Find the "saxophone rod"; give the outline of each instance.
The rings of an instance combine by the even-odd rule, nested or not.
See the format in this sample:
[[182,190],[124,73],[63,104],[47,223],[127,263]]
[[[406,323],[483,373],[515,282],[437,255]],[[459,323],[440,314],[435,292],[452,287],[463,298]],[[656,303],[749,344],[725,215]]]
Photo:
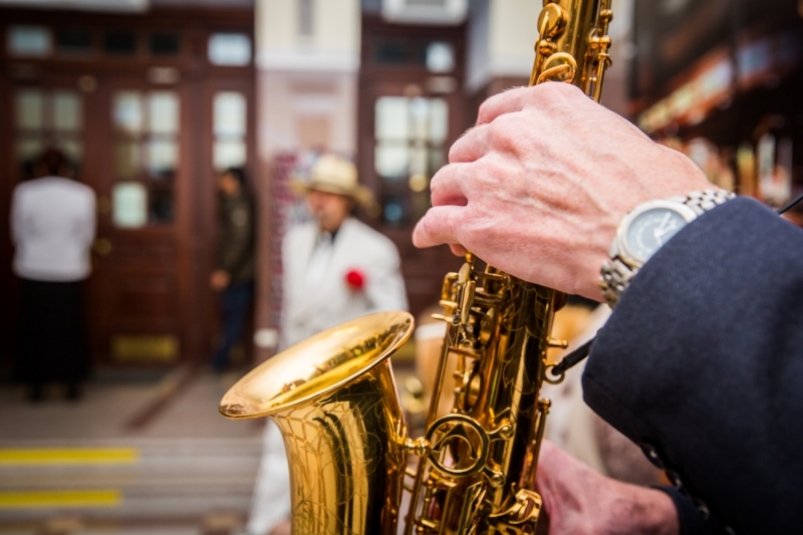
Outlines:
[[559,376],[564,374],[569,369],[573,367],[589,356],[595,337],[594,337],[566,356],[557,364],[551,368],[550,372],[552,375]]

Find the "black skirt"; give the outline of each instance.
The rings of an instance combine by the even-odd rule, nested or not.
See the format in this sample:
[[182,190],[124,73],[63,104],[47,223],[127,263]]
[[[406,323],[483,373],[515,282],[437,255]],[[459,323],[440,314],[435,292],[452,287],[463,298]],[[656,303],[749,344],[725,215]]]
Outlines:
[[22,279],[22,301],[20,339],[20,353],[16,368],[16,375],[20,380],[30,383],[61,382],[78,382],[86,376],[88,370],[83,301],[83,282],[51,282]]

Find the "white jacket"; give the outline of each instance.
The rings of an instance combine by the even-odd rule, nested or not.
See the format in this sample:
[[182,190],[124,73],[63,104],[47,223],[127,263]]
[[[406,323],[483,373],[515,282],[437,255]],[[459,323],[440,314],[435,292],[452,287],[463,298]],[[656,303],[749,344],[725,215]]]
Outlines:
[[[282,349],[286,348],[332,326],[371,312],[387,310],[404,310],[408,308],[404,284],[400,269],[399,255],[395,246],[388,238],[355,219],[350,218],[343,222],[336,235],[331,255],[321,277],[311,286],[307,272],[320,233],[315,223],[309,223],[292,228],[285,237],[282,250],[284,272],[282,322]],[[345,281],[349,271],[358,271],[364,276],[364,288],[356,290]]]
[[[320,266],[321,277],[311,284],[308,272],[319,235],[318,226],[314,223],[297,226],[288,232],[283,243],[284,292],[282,318],[282,350],[332,326],[371,312],[386,310],[407,310],[407,301],[403,279],[401,275],[399,255],[394,244],[387,238],[359,221],[350,218],[343,223],[337,233],[326,265]],[[289,472],[284,444],[277,427],[268,420],[263,445],[263,454],[253,496],[252,507],[246,533],[256,535],[268,533],[290,515],[290,489]],[[360,291],[350,288],[345,276],[352,270],[358,270],[364,277],[364,286]]]
[[51,176],[20,183],[14,190],[11,209],[11,233],[15,248],[13,267],[16,274],[22,278],[45,281],[77,281],[87,278],[91,270],[90,251],[95,235],[96,224],[95,207],[95,193],[90,187],[66,178]]

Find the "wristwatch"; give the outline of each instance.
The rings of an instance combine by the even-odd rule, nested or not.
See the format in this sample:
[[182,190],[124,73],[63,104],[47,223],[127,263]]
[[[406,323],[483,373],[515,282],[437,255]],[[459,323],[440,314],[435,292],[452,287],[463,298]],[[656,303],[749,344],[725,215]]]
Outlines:
[[684,197],[674,197],[669,199],[649,201],[638,206],[625,217],[619,227],[609,252],[610,259],[604,263],[601,269],[600,285],[605,299],[612,308],[616,305],[622,294],[638,271],[663,245],[685,226],[705,212],[735,197],[733,193],[719,189],[709,189],[690,193]]

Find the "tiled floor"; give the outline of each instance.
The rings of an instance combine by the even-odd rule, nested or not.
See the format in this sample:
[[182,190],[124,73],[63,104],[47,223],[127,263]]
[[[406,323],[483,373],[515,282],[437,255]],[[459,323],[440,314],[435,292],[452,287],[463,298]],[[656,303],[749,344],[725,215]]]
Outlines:
[[185,535],[206,533],[203,524],[222,516],[224,525],[234,525],[246,515],[260,454],[262,421],[229,421],[220,416],[216,407],[223,394],[239,377],[235,374],[219,376],[179,369],[170,373],[137,380],[99,377],[87,385],[83,399],[70,403],[55,396],[39,404],[27,403],[22,388],[0,384],[0,535],[31,535],[38,534],[135,535],[146,534]]
[[[238,532],[247,515],[261,451],[263,420],[233,421],[221,417],[216,408],[222,396],[241,375],[234,373],[220,375],[177,368],[167,373],[101,372],[86,386],[84,395],[79,402],[66,402],[54,391],[46,401],[34,405],[26,402],[23,388],[0,383],[0,535],[226,535]],[[397,384],[403,385],[412,371],[409,366],[397,366]]]

